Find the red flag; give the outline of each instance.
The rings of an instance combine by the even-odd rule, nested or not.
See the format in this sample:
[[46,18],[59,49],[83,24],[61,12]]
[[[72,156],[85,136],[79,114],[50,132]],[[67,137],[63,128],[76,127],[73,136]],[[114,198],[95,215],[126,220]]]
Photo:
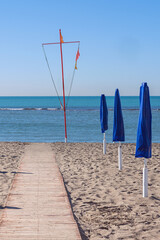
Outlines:
[[60,31],[60,42],[63,43],[64,43],[62,34],[61,33]]
[[80,55],[79,50],[79,48],[78,48],[76,56],[76,61],[77,61]]
[[80,55],[79,50],[79,48],[78,48],[76,56],[75,65],[75,69],[77,69],[77,61]]

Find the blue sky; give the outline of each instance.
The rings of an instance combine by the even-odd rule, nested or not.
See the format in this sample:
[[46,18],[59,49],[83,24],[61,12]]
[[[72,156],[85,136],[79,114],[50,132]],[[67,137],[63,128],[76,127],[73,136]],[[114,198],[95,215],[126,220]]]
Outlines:
[[[0,28],[1,33],[0,46],[0,96],[52,96],[56,95],[47,67],[42,50],[41,44],[47,42],[54,42],[59,41],[59,29],[61,29],[64,41],[69,41],[80,40],[80,57],[78,61],[78,69],[76,72],[71,95],[82,95],[97,96],[103,93],[107,96],[113,96],[116,88],[118,87],[121,95],[138,95],[140,86],[143,81],[147,82],[150,89],[150,95],[160,95],[160,0],[154,0],[83,0],[79,1],[71,0],[13,0],[1,1]],[[60,69],[60,58],[59,46],[47,46],[46,49],[52,69],[56,84],[60,95],[62,95],[62,91]],[[73,70],[77,44],[73,45],[66,45],[63,50],[66,91],[67,94]]]

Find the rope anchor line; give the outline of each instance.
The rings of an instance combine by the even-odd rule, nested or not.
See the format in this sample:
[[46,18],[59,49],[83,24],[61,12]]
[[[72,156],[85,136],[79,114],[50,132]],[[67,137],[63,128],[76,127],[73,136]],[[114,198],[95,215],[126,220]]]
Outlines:
[[[61,106],[61,109],[64,109],[64,107],[60,98],[60,96],[57,89],[53,76],[50,66],[47,56],[44,46],[46,44],[42,44],[42,47],[44,55],[47,65],[50,75],[53,85],[59,101]],[[73,84],[73,82],[75,74],[75,70],[77,69],[76,65],[76,61],[77,61],[76,59],[74,69],[72,75],[70,86],[69,91],[66,102],[66,104],[65,108],[67,108],[69,101],[69,99],[70,97]],[[80,42],[78,42],[78,50],[77,52],[79,53]]]

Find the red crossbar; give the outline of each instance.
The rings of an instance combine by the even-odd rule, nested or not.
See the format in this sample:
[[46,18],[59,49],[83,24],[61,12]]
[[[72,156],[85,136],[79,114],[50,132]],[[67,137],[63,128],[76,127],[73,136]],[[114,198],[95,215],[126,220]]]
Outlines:
[[62,43],[60,44],[73,43],[80,43],[80,41],[72,41],[70,42],[66,42],[60,43],[62,42],[49,43],[42,43],[42,45],[48,45],[54,44],[58,44]]

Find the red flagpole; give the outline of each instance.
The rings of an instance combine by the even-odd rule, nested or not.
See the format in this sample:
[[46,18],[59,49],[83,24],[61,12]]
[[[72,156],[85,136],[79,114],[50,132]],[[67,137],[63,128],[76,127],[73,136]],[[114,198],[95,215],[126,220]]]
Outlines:
[[42,43],[42,47],[44,45],[56,44],[60,44],[61,60],[62,75],[62,79],[63,95],[63,104],[64,118],[65,134],[65,142],[67,142],[67,132],[66,117],[66,112],[65,97],[65,90],[64,79],[63,64],[63,59],[62,48],[62,44],[75,43],[80,43],[80,41],[74,41],[64,42],[61,34],[61,29],[59,29],[60,38],[60,42],[48,43]]
[[61,57],[61,61],[62,75],[62,79],[63,93],[63,103],[64,117],[65,132],[65,142],[67,142],[67,133],[66,118],[66,113],[65,98],[65,93],[64,78],[63,65],[63,61],[62,48],[61,29],[59,29],[60,39],[60,47]]

